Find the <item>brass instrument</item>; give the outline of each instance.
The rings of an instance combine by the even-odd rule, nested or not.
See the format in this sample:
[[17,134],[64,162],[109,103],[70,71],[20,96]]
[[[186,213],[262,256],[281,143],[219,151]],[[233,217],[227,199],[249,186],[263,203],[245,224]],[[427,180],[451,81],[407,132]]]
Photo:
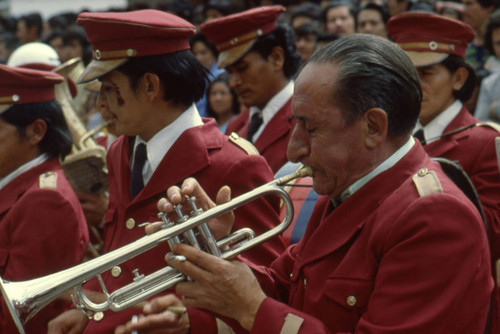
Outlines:
[[76,192],[91,194],[100,194],[108,190],[108,185],[106,161],[106,151],[102,146],[98,145],[92,136],[98,131],[102,130],[105,124],[94,131],[88,132],[85,126],[81,120],[76,110],[75,103],[71,95],[68,84],[68,77],[75,76],[74,71],[83,71],[83,66],[80,58],[74,58],[56,67],[53,71],[64,77],[65,81],[55,86],[56,96],[57,100],[61,106],[73,139],[73,153],[67,156],[62,163],[63,170],[68,180]]
[[[199,244],[204,245],[203,249],[224,259],[229,259],[256,246],[281,233],[288,227],[293,218],[293,204],[289,196],[281,187],[288,182],[298,177],[311,176],[313,171],[308,167],[303,167],[291,174],[270,182],[251,191],[206,211],[193,207],[192,217],[183,214],[175,223],[169,222],[163,214],[164,228],[150,235],[146,235],[132,243],[84,263],[62,271],[39,278],[20,282],[10,282],[0,278],[0,288],[13,319],[20,333],[24,333],[23,325],[46,305],[70,289],[75,288],[75,294],[72,298],[76,306],[90,317],[94,314],[107,310],[119,311],[131,306],[175,285],[186,278],[183,274],[168,266],[146,276],[138,274],[132,283],[109,294],[100,274],[166,241],[170,244],[181,242],[182,236],[195,247]],[[248,228],[241,229],[216,243],[206,223],[211,219],[233,210],[260,197],[274,194],[280,196],[286,206],[286,216],[281,223],[272,229],[256,237],[253,236],[253,231]],[[96,275],[107,300],[98,304],[88,299],[80,285]],[[176,207],[177,213],[181,209]]]

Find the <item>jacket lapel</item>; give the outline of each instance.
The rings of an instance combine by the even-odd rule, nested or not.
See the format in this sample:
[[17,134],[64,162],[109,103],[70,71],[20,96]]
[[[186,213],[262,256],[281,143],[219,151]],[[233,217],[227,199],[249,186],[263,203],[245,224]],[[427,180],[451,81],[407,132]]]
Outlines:
[[[464,130],[449,136],[445,136],[440,139],[425,145],[425,149],[429,154],[431,156],[444,156],[448,152],[458,145],[460,141],[468,137],[471,132],[471,127]],[[468,111],[464,106],[459,113],[446,128],[443,133],[444,134],[459,128],[469,125],[477,123],[477,121]]]
[[[274,144],[278,139],[289,134],[292,127],[291,112],[291,107],[292,97],[290,97],[286,104],[278,111],[266,126],[265,129],[254,144],[255,146],[261,154],[270,146]],[[248,128],[247,131],[248,134]]]

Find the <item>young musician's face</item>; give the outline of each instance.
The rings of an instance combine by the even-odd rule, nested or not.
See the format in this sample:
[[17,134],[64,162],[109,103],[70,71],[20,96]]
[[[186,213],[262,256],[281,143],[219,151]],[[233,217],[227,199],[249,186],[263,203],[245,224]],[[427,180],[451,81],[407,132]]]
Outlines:
[[0,142],[2,143],[0,146],[0,179],[3,178],[31,159],[32,158],[26,155],[30,147],[28,138],[22,137],[16,127],[0,118]]
[[463,84],[457,83],[456,73],[452,74],[444,65],[441,64],[431,65],[432,66],[418,67],[417,70],[419,75],[423,93],[422,100],[421,109],[419,117],[422,124],[426,125],[447,108],[455,101],[455,97],[453,95],[453,91],[461,88]]
[[131,86],[129,78],[124,74],[118,71],[112,71],[100,79],[101,83],[101,87],[99,97],[97,103],[104,120],[109,121],[108,130],[115,135],[124,135],[131,136],[140,135],[145,131],[144,110],[143,100],[141,97],[140,87],[138,92],[134,92]]

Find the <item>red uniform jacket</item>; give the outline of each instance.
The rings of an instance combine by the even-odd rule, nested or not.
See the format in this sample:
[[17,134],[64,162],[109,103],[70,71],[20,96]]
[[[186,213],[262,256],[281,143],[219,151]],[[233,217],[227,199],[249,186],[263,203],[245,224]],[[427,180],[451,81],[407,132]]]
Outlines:
[[[474,184],[479,196],[484,212],[490,245],[490,250],[493,263],[500,258],[500,179],[495,146],[495,137],[500,134],[492,128],[485,126],[476,126],[427,144],[423,147],[431,157],[444,157],[458,162],[467,173]],[[496,286],[491,310],[489,333],[500,333],[500,292]],[[472,116],[464,107],[446,129],[444,133],[472,124],[481,122]]]
[[437,163],[431,161],[417,142],[410,152],[394,166],[377,176],[333,210],[329,198],[320,196],[304,236],[297,244],[293,245],[268,268],[255,268],[261,285],[268,296],[259,309],[252,333],[376,333],[440,334],[447,333],[481,334],[484,330],[492,284],[488,244],[483,224],[475,207],[455,185],[444,174]]
[[[288,161],[286,156],[287,146],[293,130],[295,122],[291,117],[292,110],[291,105],[292,97],[287,102],[274,116],[267,125],[254,144],[262,156],[264,156],[271,167],[274,174]],[[231,120],[226,130],[226,135],[235,132],[242,137],[248,139],[248,129],[250,120],[249,117],[250,109],[247,110]]]
[[[169,150],[143,190],[131,202],[129,192],[130,171],[129,162],[129,137],[120,137],[114,141],[108,153],[108,161],[110,192],[110,202],[104,226],[104,250],[107,252],[128,244],[144,236],[144,230],[137,225],[144,222],[158,221],[156,202],[165,195],[166,189],[173,185],[180,185],[184,179],[193,176],[199,181],[209,196],[213,199],[222,185],[229,185],[232,190],[232,196],[235,197],[271,180],[274,176],[264,158],[257,155],[248,155],[239,147],[231,142],[220,132],[215,121],[204,119],[205,124],[185,131]],[[113,277],[108,270],[102,276],[107,288],[111,292],[132,282],[134,277],[133,270],[138,268],[141,274],[146,275],[166,266],[164,256],[169,250],[166,244],[156,247],[120,265],[121,272],[117,277]],[[278,223],[278,200],[259,199],[239,208],[235,211],[236,219],[234,230],[245,226],[253,229],[257,235],[268,230]],[[108,311],[104,313],[104,318],[101,322],[90,321],[84,333],[113,333],[115,327],[131,319],[131,315],[140,313],[140,309],[130,308],[121,312]],[[272,262],[285,248],[284,242],[278,237],[247,253],[253,260],[263,264]],[[94,279],[83,287],[100,292],[100,290]]]
[[[86,252],[88,241],[88,228],[78,199],[63,173],[58,159],[50,159],[44,163],[18,176],[0,191],[0,275],[4,280],[13,281],[21,281],[41,277],[73,266],[81,262]],[[54,302],[39,312],[25,327],[26,333],[46,333],[48,321],[62,313],[69,303],[59,302]],[[0,327],[2,333],[17,334],[18,332],[12,320],[6,304],[2,301],[0,313]],[[47,176],[51,184],[41,187],[38,182],[45,177],[46,172],[56,173],[57,177]]]

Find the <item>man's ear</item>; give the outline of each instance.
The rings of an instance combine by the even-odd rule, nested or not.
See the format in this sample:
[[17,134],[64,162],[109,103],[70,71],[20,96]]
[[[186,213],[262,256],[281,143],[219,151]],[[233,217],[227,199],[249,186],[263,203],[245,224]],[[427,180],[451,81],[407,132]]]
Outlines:
[[283,69],[285,58],[284,51],[281,47],[277,46],[272,49],[270,54],[268,57],[268,61],[271,65],[275,71],[282,71]]
[[157,74],[151,73],[146,73],[143,77],[142,83],[143,87],[143,91],[146,96],[151,100],[155,98],[161,94],[161,84],[160,79]]
[[459,67],[455,72],[452,77],[453,83],[451,88],[455,91],[459,91],[464,85],[469,75],[469,74],[468,70],[464,67]]
[[365,146],[369,149],[373,149],[379,146],[384,140],[387,136],[388,126],[388,119],[387,115],[385,111],[379,108],[373,108],[366,110],[362,117],[363,125],[363,134]]
[[47,130],[47,125],[45,121],[41,119],[36,119],[36,120],[27,126],[26,125],[26,129],[25,133],[28,140],[31,145],[34,146],[38,145],[41,142],[45,135]]

